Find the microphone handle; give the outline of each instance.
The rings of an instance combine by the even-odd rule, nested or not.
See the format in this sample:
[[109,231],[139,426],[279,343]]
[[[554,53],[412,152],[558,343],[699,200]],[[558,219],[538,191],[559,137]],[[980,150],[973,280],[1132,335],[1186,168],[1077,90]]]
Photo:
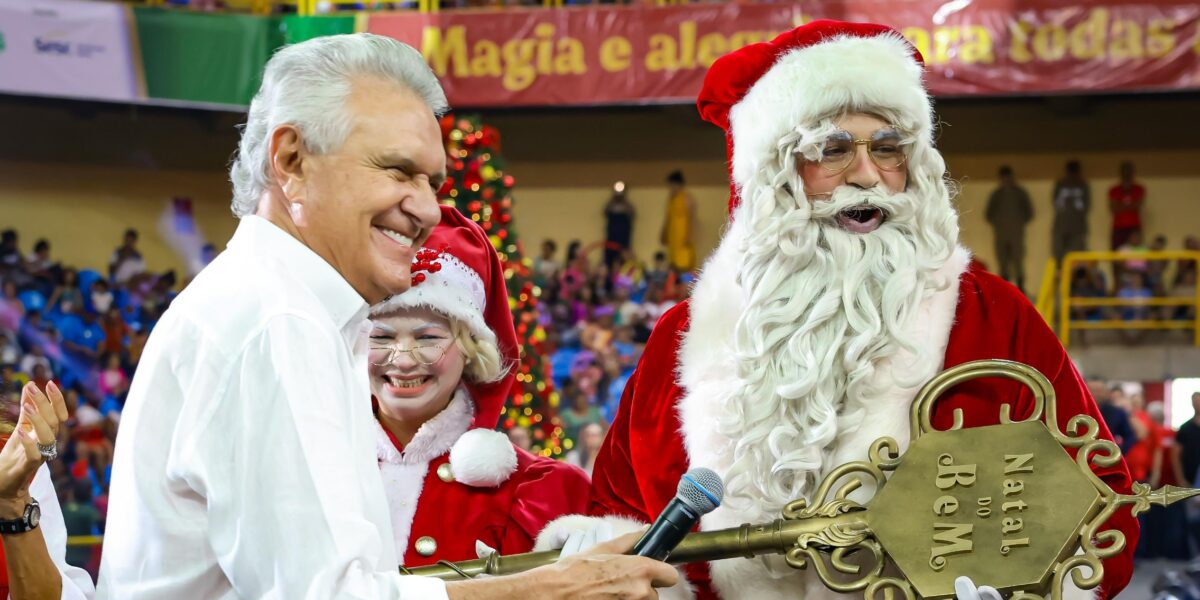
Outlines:
[[694,514],[692,510],[678,498],[674,498],[665,508],[649,529],[638,541],[631,552],[635,555],[649,557],[658,560],[665,561],[674,549],[691,530],[699,520],[699,515]]

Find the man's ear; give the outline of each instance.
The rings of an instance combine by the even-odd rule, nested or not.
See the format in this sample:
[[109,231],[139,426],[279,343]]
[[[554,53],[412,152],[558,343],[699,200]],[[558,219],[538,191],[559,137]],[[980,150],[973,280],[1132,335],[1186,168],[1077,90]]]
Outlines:
[[289,204],[304,204],[305,198],[306,168],[311,165],[307,161],[309,155],[298,128],[291,124],[285,124],[276,128],[272,133],[269,143],[270,174],[274,182],[282,191]]

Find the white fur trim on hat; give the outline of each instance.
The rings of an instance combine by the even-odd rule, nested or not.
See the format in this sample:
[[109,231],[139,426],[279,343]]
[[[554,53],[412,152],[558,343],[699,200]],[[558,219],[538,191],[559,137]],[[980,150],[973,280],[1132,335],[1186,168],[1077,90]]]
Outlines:
[[463,433],[450,449],[450,465],[455,480],[466,485],[477,487],[496,487],[508,480],[517,468],[517,459],[515,449],[506,435],[492,430],[477,428]]
[[390,297],[372,307],[370,311],[370,318],[382,317],[405,309],[426,307],[464,323],[476,338],[495,342],[495,334],[483,319],[486,302],[485,287],[480,275],[453,255],[443,252],[434,260],[442,266],[436,271],[422,271],[424,280],[411,286],[409,290]]
[[900,114],[903,122],[893,124],[910,134],[932,142],[932,104],[923,84],[923,66],[913,57],[911,45],[894,33],[871,37],[840,36],[783,54],[729,112],[734,150],[732,161],[734,179],[739,188],[752,178],[761,161],[774,154],[774,148],[780,139],[798,126],[815,124],[817,119],[845,110],[889,109]]

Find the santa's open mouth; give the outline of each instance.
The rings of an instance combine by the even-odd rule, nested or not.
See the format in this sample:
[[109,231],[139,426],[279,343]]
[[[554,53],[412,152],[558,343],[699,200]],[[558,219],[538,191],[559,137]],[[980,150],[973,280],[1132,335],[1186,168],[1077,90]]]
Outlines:
[[877,229],[886,219],[886,214],[881,208],[870,205],[860,205],[840,212],[837,216],[837,221],[840,227],[849,232],[862,234],[869,233]]

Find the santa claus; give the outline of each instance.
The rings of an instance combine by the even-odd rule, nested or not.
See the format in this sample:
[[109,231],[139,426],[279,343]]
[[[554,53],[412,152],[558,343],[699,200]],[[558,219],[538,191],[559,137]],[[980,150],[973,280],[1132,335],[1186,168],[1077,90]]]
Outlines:
[[[1057,394],[1061,427],[1075,413],[1101,416],[1067,354],[1027,299],[1003,280],[972,267],[970,254],[959,245],[959,229],[944,160],[933,145],[933,114],[920,54],[894,30],[880,25],[817,21],[725,56],[711,67],[697,101],[702,118],[726,130],[732,187],[729,228],[699,277],[691,299],[662,316],[625,391],[620,410],[594,468],[591,513],[626,529],[652,522],[674,495],[681,474],[693,466],[714,469],[726,483],[726,502],[701,520],[702,531],[775,520],[789,501],[811,497],[822,476],[843,463],[865,459],[872,440],[888,435],[907,447],[910,409],[916,391],[941,370],[976,359],[1007,359],[1029,364],[1051,379]],[[778,556],[688,565],[689,586],[676,586],[662,597],[781,599],[842,597],[824,588],[811,572],[792,570]],[[932,422],[941,430],[952,426],[954,409],[961,409],[966,427],[998,424],[1001,402],[1014,403],[1014,417],[1030,415],[1032,396],[1017,382],[986,379],[956,386],[935,409]],[[1103,585],[1083,597],[1112,598],[1129,581],[1137,524],[1124,511],[1107,525],[1125,532],[1126,551],[1106,562]],[[1128,492],[1130,481],[1124,464],[1095,470],[1115,491]],[[552,524],[541,536],[544,545],[586,525],[571,517]]]

